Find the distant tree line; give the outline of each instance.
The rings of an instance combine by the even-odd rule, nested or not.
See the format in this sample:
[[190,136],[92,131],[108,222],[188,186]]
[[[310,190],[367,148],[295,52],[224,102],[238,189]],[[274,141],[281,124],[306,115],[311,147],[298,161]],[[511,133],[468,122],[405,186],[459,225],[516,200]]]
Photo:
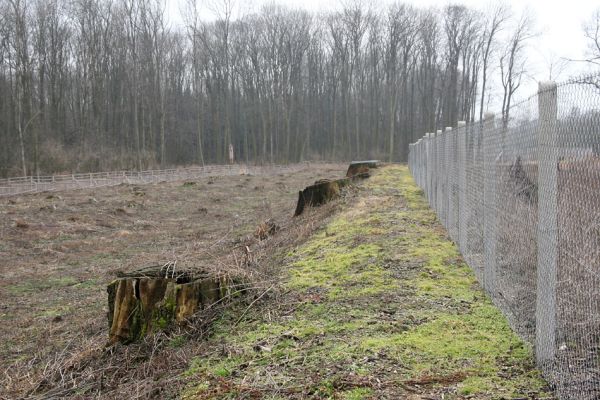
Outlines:
[[125,168],[140,169],[158,166],[228,162],[228,145],[233,144],[238,162],[293,162],[310,159],[344,159],[373,157],[405,162],[409,143],[425,132],[456,125],[458,120],[474,121],[480,119],[489,99],[490,75],[502,83],[504,119],[525,70],[523,49],[531,33],[531,21],[526,17],[516,18],[502,5],[484,12],[453,4],[440,9],[422,9],[399,3],[377,10],[362,5],[359,1],[349,2],[334,13],[316,14],[273,5],[234,19],[232,0],[223,0],[212,8],[217,19],[206,22],[194,0],[186,3],[183,28],[172,28],[160,0],[0,0],[0,176]]

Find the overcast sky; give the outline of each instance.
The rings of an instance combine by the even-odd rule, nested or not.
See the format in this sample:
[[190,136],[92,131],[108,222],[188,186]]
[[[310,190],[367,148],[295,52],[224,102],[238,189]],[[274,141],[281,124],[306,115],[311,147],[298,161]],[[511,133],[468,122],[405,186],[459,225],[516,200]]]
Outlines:
[[[536,27],[539,36],[531,41],[528,57],[530,61],[528,69],[529,77],[517,94],[517,98],[527,97],[536,91],[538,80],[547,80],[549,76],[549,69],[550,59],[555,61],[561,58],[580,59],[585,55],[586,45],[582,29],[583,23],[588,20],[595,9],[600,8],[600,0],[504,0],[511,5],[516,14],[521,14],[527,7],[535,19]],[[294,8],[302,8],[313,11],[326,11],[339,7],[340,2],[335,0],[279,0],[275,1],[255,0],[237,0],[243,14],[253,8],[255,9],[266,3],[275,3],[284,5]],[[422,7],[432,6],[442,7],[450,3],[455,4],[462,4],[479,9],[484,10],[492,4],[488,1],[472,0],[452,1],[444,0],[406,0],[400,1]],[[181,24],[180,6],[185,0],[166,0],[168,12],[175,25]],[[569,63],[566,68],[556,79],[560,81],[585,70],[583,64]],[[372,0],[375,5],[383,5],[392,2],[385,0]],[[198,0],[200,5],[203,0]]]

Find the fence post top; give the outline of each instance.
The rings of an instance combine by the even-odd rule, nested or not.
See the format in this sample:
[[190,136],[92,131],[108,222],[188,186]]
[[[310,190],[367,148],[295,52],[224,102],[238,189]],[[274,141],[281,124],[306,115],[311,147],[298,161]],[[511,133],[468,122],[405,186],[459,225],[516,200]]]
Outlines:
[[452,131],[453,128],[450,126],[449,126],[445,128],[445,131]]
[[538,84],[538,93],[541,92],[546,91],[553,90],[557,88],[557,83],[553,81],[547,80],[549,81],[539,81]]
[[458,121],[457,125],[458,127],[462,127],[466,126],[466,121]]
[[436,133],[436,135],[438,135],[442,134],[442,130],[437,130]]

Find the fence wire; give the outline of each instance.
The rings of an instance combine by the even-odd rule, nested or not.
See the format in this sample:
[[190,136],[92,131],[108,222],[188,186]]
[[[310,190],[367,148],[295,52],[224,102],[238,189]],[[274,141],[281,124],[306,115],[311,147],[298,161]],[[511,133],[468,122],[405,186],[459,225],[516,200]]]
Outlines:
[[600,74],[557,84],[543,82],[537,95],[511,107],[509,117],[505,119],[488,114],[484,121],[467,124],[460,122],[456,128],[429,134],[410,146],[409,165],[417,184],[423,189],[430,204],[491,298],[505,314],[514,330],[533,346],[538,364],[560,399],[592,400],[600,398]]
[[210,165],[202,167],[195,167],[159,170],[133,171],[119,171],[46,176],[30,176],[0,179],[0,197],[32,193],[62,191],[80,189],[114,186],[121,184],[144,184],[176,181],[215,176],[232,176],[245,174],[267,176],[278,173],[295,172],[308,167],[309,163],[297,163],[299,164],[254,166],[240,164],[228,165]]

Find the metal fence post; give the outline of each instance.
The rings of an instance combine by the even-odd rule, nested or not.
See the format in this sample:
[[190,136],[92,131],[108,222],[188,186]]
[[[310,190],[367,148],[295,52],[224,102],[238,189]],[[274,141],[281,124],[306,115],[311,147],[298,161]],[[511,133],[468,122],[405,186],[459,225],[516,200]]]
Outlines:
[[496,240],[497,238],[496,225],[496,149],[495,145],[496,137],[494,115],[493,113],[486,113],[482,131],[483,147],[484,171],[484,191],[483,195],[484,201],[484,214],[483,218],[484,226],[484,288],[494,297],[495,295],[496,265]]
[[468,217],[467,219],[466,189],[467,191],[466,178],[466,173],[467,169],[466,156],[467,151],[466,142],[466,121],[458,121],[458,129],[456,141],[457,145],[456,154],[456,166],[458,198],[457,204],[458,224],[458,244],[460,249],[464,252],[466,248],[466,236]]
[[441,198],[441,177],[442,167],[441,163],[442,145],[441,140],[442,134],[442,130],[437,130],[435,136],[434,140],[435,146],[435,154],[434,158],[435,166],[434,178],[435,186],[434,191],[435,195],[434,204],[434,208],[439,218]]
[[428,202],[431,206],[431,176],[432,172],[431,167],[431,150],[432,146],[431,142],[430,133],[426,133],[425,136],[426,139],[425,144],[425,153],[426,173],[425,184]]
[[423,172],[421,166],[420,167],[421,157],[421,140],[420,138],[417,142],[415,147],[416,151],[415,156],[416,154],[416,159],[414,160],[417,170],[418,187],[422,187],[421,177]]
[[435,192],[434,206],[434,210],[435,210],[439,220],[441,221],[440,216],[440,209],[441,175],[441,154],[442,144],[441,142],[442,130],[436,130],[435,139],[434,138],[435,148],[435,152],[434,159],[436,167],[435,170],[435,177],[434,179],[435,183],[435,187],[434,194]]
[[424,182],[426,170],[425,171],[424,160],[424,149],[425,141],[422,137],[418,142],[418,147],[419,149],[417,155],[418,153],[418,167],[420,170],[419,177],[420,175],[420,183],[419,183],[421,188],[424,189]]
[[420,151],[419,156],[420,154],[420,158],[419,164],[420,162],[421,176],[421,188],[425,190],[426,170],[426,165],[424,161],[425,161],[426,156],[425,151],[426,141],[425,137],[424,137],[420,139]]
[[414,175],[417,186],[420,186],[420,172],[421,172],[418,166],[419,158],[419,142],[417,141],[413,144],[412,148],[413,156],[411,161],[415,170],[415,174]]
[[418,180],[415,178],[416,172],[414,168],[413,162],[412,160],[414,156],[414,144],[410,143],[409,142],[408,162],[409,172],[410,170],[411,175],[416,182]]
[[459,239],[458,234],[458,178],[457,163],[458,159],[457,150],[458,134],[460,133],[456,130],[453,130],[449,138],[450,149],[449,152],[450,167],[448,184],[449,184],[448,220],[450,236],[454,242],[458,244]]
[[537,239],[538,244],[537,259],[536,338],[535,352],[537,363],[545,363],[554,360],[556,341],[556,309],[558,230],[557,217],[558,195],[557,169],[559,159],[557,137],[557,86],[555,82],[540,82],[538,94],[539,122],[537,134],[538,140],[537,154],[538,166],[538,216]]
[[437,155],[436,151],[437,145],[436,138],[437,140],[436,132],[430,132],[430,154],[431,176],[431,196],[430,207],[434,210],[436,210],[436,193],[437,185],[436,187],[437,165]]
[[426,139],[424,136],[420,141],[420,157],[421,177],[421,185],[422,189],[426,189],[425,184],[426,186],[425,180],[426,182],[426,162],[425,164],[426,156],[425,150],[426,148]]
[[432,207],[432,202],[433,172],[432,151],[433,145],[431,135],[431,133],[426,133],[427,140],[426,141],[426,158],[427,170],[426,187],[427,197],[430,207]]
[[442,169],[443,173],[443,190],[444,192],[442,200],[443,200],[442,209],[443,221],[448,233],[452,236],[451,231],[452,228],[450,223],[451,219],[450,217],[451,177],[452,168],[451,167],[452,163],[451,158],[452,153],[451,149],[452,135],[452,127],[446,127],[443,138],[443,165]]
[[418,186],[418,172],[419,172],[415,165],[415,160],[417,157],[416,155],[417,151],[418,145],[415,141],[415,143],[409,144],[409,168],[410,166],[411,173],[416,185]]

